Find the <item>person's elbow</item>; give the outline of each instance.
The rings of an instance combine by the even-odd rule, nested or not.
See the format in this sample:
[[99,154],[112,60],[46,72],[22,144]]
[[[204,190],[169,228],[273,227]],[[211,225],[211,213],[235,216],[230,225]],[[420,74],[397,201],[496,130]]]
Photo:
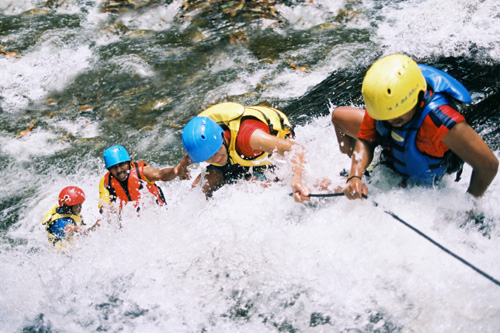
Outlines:
[[498,171],[499,164],[499,160],[494,156],[493,156],[488,164],[488,169],[492,179],[495,177]]
[[479,168],[474,168],[478,170],[483,175],[484,179],[488,179],[490,182],[494,179],[497,174],[499,165],[499,161],[494,154],[490,154],[492,155],[483,160]]

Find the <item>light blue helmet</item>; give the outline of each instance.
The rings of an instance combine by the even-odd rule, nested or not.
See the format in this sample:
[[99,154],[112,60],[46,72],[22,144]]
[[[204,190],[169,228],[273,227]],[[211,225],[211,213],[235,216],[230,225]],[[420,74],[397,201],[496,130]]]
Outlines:
[[205,161],[217,153],[223,143],[223,137],[224,131],[220,125],[210,118],[198,116],[190,120],[184,128],[182,135],[182,140],[184,147],[191,159],[195,163]]
[[108,148],[104,151],[103,156],[106,168],[108,169],[113,166],[120,163],[124,162],[131,161],[131,159],[127,151],[123,146],[119,145],[115,145]]

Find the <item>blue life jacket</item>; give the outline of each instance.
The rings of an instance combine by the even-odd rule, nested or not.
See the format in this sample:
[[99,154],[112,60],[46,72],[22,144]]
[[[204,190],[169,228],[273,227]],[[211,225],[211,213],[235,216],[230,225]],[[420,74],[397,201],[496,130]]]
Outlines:
[[45,227],[48,234],[48,239],[51,244],[59,248],[66,247],[66,245],[61,241],[67,241],[71,240],[72,236],[66,235],[64,228],[69,224],[77,226],[81,225],[85,225],[81,216],[81,215],[72,214],[74,213],[67,207],[59,207],[59,205],[54,205],[47,213],[41,223],[46,226]]
[[414,118],[402,127],[393,127],[386,121],[376,121],[376,129],[378,133],[382,138],[382,145],[388,157],[390,166],[403,176],[407,180],[413,183],[425,185],[430,185],[437,184],[448,170],[448,159],[453,152],[449,151],[442,157],[434,157],[423,153],[418,150],[416,143],[417,134],[424,120],[429,113],[435,111],[442,105],[454,105],[450,98],[454,98],[462,102],[467,103],[471,102],[470,94],[464,86],[448,74],[435,68],[426,65],[418,64],[419,67],[425,79],[434,92],[434,95],[427,94],[424,98],[425,106],[423,110],[417,112]]

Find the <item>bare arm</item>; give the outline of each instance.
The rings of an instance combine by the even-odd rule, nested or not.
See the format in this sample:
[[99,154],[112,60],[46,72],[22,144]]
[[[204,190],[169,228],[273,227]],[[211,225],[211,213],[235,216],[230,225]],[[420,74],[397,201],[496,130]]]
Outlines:
[[80,226],[74,225],[70,223],[64,227],[64,233],[67,235],[72,235],[76,233],[83,233],[87,230],[86,229]]
[[[214,192],[222,186],[223,186],[225,182],[222,174],[212,169],[208,168],[204,177],[204,182],[202,186],[202,190],[206,197],[206,198],[210,198]],[[192,188],[198,185],[201,180],[201,174],[193,181]]]
[[70,223],[64,227],[64,231],[66,235],[73,235],[76,233],[86,234],[90,231],[94,231],[97,227],[101,225],[101,221],[99,218],[91,227],[87,228],[80,226],[74,225]]
[[365,111],[362,109],[351,107],[337,107],[332,113],[331,118],[336,134],[337,139],[341,153],[347,154],[351,158],[357,142],[357,136],[364,117]]
[[373,158],[375,146],[374,144],[364,140],[358,139],[353,153],[352,158],[351,169],[348,178],[347,186],[344,188],[344,192],[345,196],[349,199],[361,199],[363,194],[366,195],[368,194],[367,186],[363,183],[361,179],[366,169],[370,164]]
[[177,176],[181,179],[190,179],[189,172],[187,167],[190,163],[190,159],[185,156],[182,161],[178,165],[174,167],[170,167],[159,170],[149,166],[146,166],[143,171],[145,176],[148,180],[152,182],[159,181],[169,181],[175,179]]
[[305,200],[309,200],[310,189],[302,183],[303,166],[305,158],[305,149],[301,145],[289,140],[278,138],[267,133],[261,130],[255,130],[250,139],[250,145],[255,150],[261,150],[270,153],[276,152],[281,155],[283,155],[287,152],[293,152],[292,160],[293,166],[293,176],[291,185],[294,193],[294,198],[297,202],[301,202]]
[[477,133],[465,122],[460,122],[454,126],[442,140],[451,150],[465,162],[472,166],[473,170],[467,192],[476,197],[481,197],[493,180],[497,173],[499,164],[498,160],[491,150]]

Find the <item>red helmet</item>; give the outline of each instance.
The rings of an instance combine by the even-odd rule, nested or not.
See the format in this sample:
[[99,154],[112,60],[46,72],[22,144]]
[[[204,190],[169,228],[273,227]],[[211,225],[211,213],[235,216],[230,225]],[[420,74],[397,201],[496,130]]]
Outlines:
[[66,187],[60,192],[59,197],[59,206],[68,205],[66,206],[71,206],[83,203],[85,200],[85,195],[83,191],[83,190],[78,187],[74,186],[69,186],[67,187]]

